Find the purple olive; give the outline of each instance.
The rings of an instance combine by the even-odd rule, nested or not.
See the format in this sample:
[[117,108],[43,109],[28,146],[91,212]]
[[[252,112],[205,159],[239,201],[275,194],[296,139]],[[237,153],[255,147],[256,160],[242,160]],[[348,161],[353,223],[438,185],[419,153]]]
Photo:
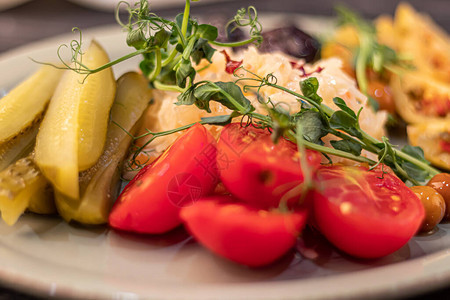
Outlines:
[[267,32],[263,32],[263,41],[259,49],[263,52],[281,51],[289,55],[306,60],[306,62],[311,62],[318,58],[320,47],[320,43],[311,36],[294,26],[278,28]]

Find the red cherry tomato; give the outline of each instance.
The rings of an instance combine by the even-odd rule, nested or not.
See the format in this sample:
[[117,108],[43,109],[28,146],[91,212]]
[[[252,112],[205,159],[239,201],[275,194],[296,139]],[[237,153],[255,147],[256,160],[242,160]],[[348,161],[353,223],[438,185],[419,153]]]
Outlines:
[[145,233],[164,233],[176,227],[182,223],[179,214],[181,207],[190,205],[198,199],[214,190],[218,177],[216,162],[216,143],[212,135],[202,125],[198,124],[192,127],[172,144],[154,163],[143,168],[125,188],[113,206],[109,218],[109,223],[111,227],[122,230]]
[[210,196],[199,201],[192,205],[181,210],[181,216],[187,228],[200,243],[213,252],[235,262],[249,266],[256,267],[270,264],[288,252],[294,245],[299,234],[305,225],[307,216],[306,210],[284,213],[274,210],[270,211],[258,209],[246,204],[238,202],[232,196]]
[[[299,153],[295,144],[282,138],[275,144],[271,141],[270,133],[266,130],[254,128],[253,126],[243,127],[238,123],[233,123],[226,126],[222,132],[218,144],[218,166],[220,173],[220,177],[224,185],[234,196],[247,203],[260,208],[266,209],[278,207],[281,199],[286,194],[289,202],[293,203],[298,199],[300,190],[298,187],[304,180]],[[321,155],[316,151],[306,150],[307,167],[314,173],[321,161]]]
[[319,169],[317,175],[319,187],[314,199],[314,220],[319,229],[331,243],[346,253],[363,258],[375,258],[387,255],[397,250],[407,243],[410,238],[417,232],[424,218],[424,208],[419,199],[401,180],[391,173],[382,173],[381,169],[370,171],[362,167],[327,166]]

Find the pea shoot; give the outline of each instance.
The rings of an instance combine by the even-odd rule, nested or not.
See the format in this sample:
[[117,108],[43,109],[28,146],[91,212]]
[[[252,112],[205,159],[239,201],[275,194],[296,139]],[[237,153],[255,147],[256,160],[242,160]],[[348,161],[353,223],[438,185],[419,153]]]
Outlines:
[[[275,76],[271,74],[262,77],[241,66],[234,71],[237,80],[228,82],[195,81],[197,72],[193,65],[205,60],[212,64],[212,57],[216,50],[213,46],[233,47],[251,44],[258,45],[262,39],[262,28],[255,8],[241,9],[226,26],[243,27],[248,28],[250,37],[242,41],[230,43],[217,42],[218,28],[208,24],[201,24],[190,16],[191,0],[186,0],[184,12],[176,16],[174,20],[167,20],[149,11],[147,0],[141,0],[137,5],[133,6],[123,1],[118,4],[125,6],[129,16],[125,23],[121,20],[117,10],[116,17],[118,22],[127,33],[126,43],[136,50],[97,69],[89,69],[82,63],[81,42],[81,31],[79,41],[73,40],[69,46],[63,45],[72,51],[72,64],[64,63],[62,67],[87,76],[105,69],[135,56],[143,56],[139,67],[155,89],[179,92],[178,101],[174,105],[193,105],[210,113],[210,101],[217,102],[231,110],[231,114],[203,118],[199,123],[223,126],[238,118],[261,128],[270,128],[274,142],[283,137],[289,139],[298,144],[300,149],[306,148],[319,151],[332,162],[330,155],[337,156],[368,164],[374,168],[382,163],[388,165],[402,179],[417,184],[439,173],[424,158],[422,148],[407,146],[400,150],[393,146],[385,136],[381,141],[370,136],[360,128],[359,121],[361,109],[356,112],[346,105],[344,100],[337,97],[332,100],[339,109],[335,110],[324,104],[317,92],[320,85],[315,77],[309,77],[299,82],[301,94],[279,85]],[[363,37],[357,69],[358,82],[362,90],[366,92],[365,68],[370,59],[375,69],[379,67],[376,58],[380,55],[386,59],[393,56],[385,54],[391,52],[384,48],[366,54],[364,46],[373,45],[373,31],[347,12],[347,21],[358,22],[370,43],[366,45]],[[292,114],[281,105],[272,103],[271,99],[263,99],[258,92],[265,86],[274,88],[296,97],[301,104],[301,110]],[[135,147],[132,163],[139,166],[136,160],[140,152],[156,138],[184,130],[195,124],[189,124],[182,127],[162,132],[148,132],[132,139],[136,140],[147,136],[151,136],[147,143],[140,147]],[[245,97],[243,92],[252,91],[266,108],[267,114],[257,113],[250,100]],[[328,134],[339,139],[331,142],[331,147],[326,147],[321,139]],[[361,155],[363,150],[376,154],[379,160],[373,160]]]

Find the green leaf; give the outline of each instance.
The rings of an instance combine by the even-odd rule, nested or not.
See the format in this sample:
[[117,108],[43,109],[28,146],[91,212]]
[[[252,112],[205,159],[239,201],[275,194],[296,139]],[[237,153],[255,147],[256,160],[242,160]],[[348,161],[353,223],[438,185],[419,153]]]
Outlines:
[[162,29],[158,31],[151,37],[150,41],[150,45],[153,46],[158,47],[163,49],[167,49],[167,45],[170,37],[169,33],[166,30]]
[[195,70],[192,66],[191,61],[188,59],[183,59],[183,57],[181,63],[176,71],[176,82],[179,87],[183,88],[186,86],[186,82],[187,78],[191,78],[191,82],[194,78],[195,74]]
[[145,35],[141,29],[137,28],[138,29],[134,29],[128,32],[126,41],[128,46],[133,47],[138,50],[143,48],[145,45],[146,39]]
[[177,105],[190,105],[194,104],[199,108],[211,112],[209,105],[209,101],[215,101],[242,115],[246,114],[254,110],[254,108],[251,103],[243,94],[239,86],[238,86],[233,82],[217,82],[215,83],[207,81],[193,86],[178,96],[178,100]]
[[210,63],[212,63],[212,59],[211,61],[213,55],[216,50],[210,46],[207,39],[199,38],[196,42],[192,50],[191,55],[193,61],[198,65],[203,58],[207,59]]
[[310,99],[317,104],[319,104],[323,101],[322,99],[317,93],[319,86],[318,79],[314,77],[310,77],[300,82],[300,87],[303,95],[308,98]]
[[322,138],[328,134],[328,131],[321,116],[319,112],[312,110],[304,110],[297,118],[301,125],[303,130],[303,136],[306,140],[316,144],[323,145]]
[[196,89],[194,93],[196,98],[199,100],[196,103],[197,106],[202,109],[209,108],[209,101],[213,100],[220,103],[228,108],[232,110],[236,110],[242,114],[246,114],[254,110],[254,108],[249,100],[244,96],[240,87],[233,82],[218,82],[214,83],[210,82],[205,83],[207,84],[202,85]]
[[182,44],[176,44],[175,48],[177,52],[178,51],[179,53],[183,53],[184,52],[184,48]]
[[351,153],[357,156],[361,155],[362,148],[360,144],[355,142],[351,140],[331,140],[330,142],[331,144],[335,149]]
[[428,164],[430,164],[426,159],[424,156],[424,152],[422,148],[417,146],[416,146],[407,145],[402,148],[402,152],[404,152],[409,155],[419,160]]
[[427,171],[417,166],[412,163],[405,161],[404,161],[400,163],[401,166],[411,178],[413,178],[418,181],[421,182],[425,181],[428,178],[429,174]]
[[390,64],[398,64],[399,60],[395,51],[391,48],[385,45],[380,45],[382,44],[375,43],[371,59],[371,63],[373,68],[376,72],[380,72],[383,71],[384,66]]
[[283,106],[283,105],[278,104],[273,107],[268,109],[269,113],[272,119],[276,126],[283,129],[287,129],[291,127],[291,117],[289,111],[286,110]]
[[155,53],[153,52],[149,52],[151,53],[146,53],[142,56],[145,58],[141,61],[139,66],[145,76],[147,76],[152,72],[155,67]]
[[338,106],[341,110],[345,112],[356,120],[357,119],[357,115],[356,114],[352,109],[347,106],[344,100],[338,97],[334,97],[336,98],[333,98],[333,102],[334,102],[336,106]]
[[189,88],[185,91],[186,92],[181,93],[177,98],[178,101],[174,104],[179,105],[190,105],[195,104],[195,103],[197,100],[194,95],[194,93],[195,87],[193,86]]
[[[170,44],[174,45],[178,43],[178,39],[181,34],[181,31],[184,13],[181,13],[176,16],[171,29],[172,33],[170,37],[169,42]],[[192,20],[190,19],[187,26],[187,30],[186,37],[190,36],[192,32]]]
[[214,41],[217,39],[218,35],[218,29],[214,26],[206,24],[202,24],[198,26],[196,34],[199,37],[203,39],[205,39],[209,41]]
[[233,113],[229,115],[225,115],[209,117],[205,117],[201,118],[202,122],[205,123],[212,125],[215,125],[224,126],[230,123],[231,123],[232,119],[240,115],[239,113],[235,112],[233,112]]
[[185,60],[189,59],[189,58],[194,50],[194,47],[197,41],[195,38],[196,37],[191,37],[188,42],[188,43],[184,49],[183,52],[182,56]]
[[329,121],[330,127],[334,129],[341,130],[342,130],[353,136],[357,137],[361,139],[363,137],[359,129],[359,127],[358,120],[351,116],[346,112],[341,110],[342,111],[338,111],[334,112]]

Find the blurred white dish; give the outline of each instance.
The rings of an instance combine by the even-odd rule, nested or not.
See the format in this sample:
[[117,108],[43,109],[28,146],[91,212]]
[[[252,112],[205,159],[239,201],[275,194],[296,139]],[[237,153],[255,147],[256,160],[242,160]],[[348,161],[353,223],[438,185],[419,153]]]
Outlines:
[[9,9],[29,1],[31,0],[1,0],[0,3],[0,11],[3,10]]
[[[121,0],[68,0],[74,3],[87,7],[103,11],[113,11],[116,9],[117,5]],[[182,8],[186,0],[149,0],[150,8],[153,9],[165,8],[178,6]],[[224,1],[228,1],[226,0],[207,0],[202,2]],[[138,2],[133,0],[128,2],[130,3]]]

